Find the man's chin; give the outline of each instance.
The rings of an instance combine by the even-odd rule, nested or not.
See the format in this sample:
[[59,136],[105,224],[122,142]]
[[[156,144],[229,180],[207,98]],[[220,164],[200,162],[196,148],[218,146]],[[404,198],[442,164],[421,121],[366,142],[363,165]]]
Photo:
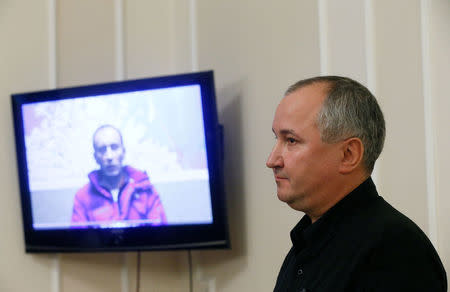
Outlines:
[[113,177],[115,177],[119,175],[121,171],[121,169],[119,168],[115,169],[105,169],[102,171],[104,176]]
[[280,201],[285,203],[291,207],[291,208],[295,209],[297,209],[293,206],[296,205],[301,201],[298,195],[291,193],[287,192],[283,192],[279,190],[278,192],[277,190],[277,196]]
[[277,196],[280,201],[290,204],[288,203],[292,200],[290,200],[290,196],[288,194],[278,191],[277,192]]

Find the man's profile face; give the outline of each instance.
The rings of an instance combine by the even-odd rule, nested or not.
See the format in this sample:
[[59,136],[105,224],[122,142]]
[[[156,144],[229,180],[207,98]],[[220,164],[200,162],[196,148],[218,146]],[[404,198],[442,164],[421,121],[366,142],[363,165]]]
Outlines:
[[95,134],[94,139],[94,156],[96,160],[100,167],[102,173],[106,176],[116,176],[120,174],[122,166],[122,162],[124,157],[125,151],[123,147],[121,138],[119,134],[116,129],[110,127],[106,127],[101,129]]
[[316,123],[317,115],[321,108],[326,96],[324,84],[312,84],[301,88],[283,98],[276,111],[273,122],[273,131],[277,140],[266,163],[267,167],[272,168],[277,186],[277,195],[280,200],[288,204],[293,208],[307,213],[320,209],[326,199],[326,184],[336,171],[340,155],[336,144],[329,144],[322,142],[319,130]]

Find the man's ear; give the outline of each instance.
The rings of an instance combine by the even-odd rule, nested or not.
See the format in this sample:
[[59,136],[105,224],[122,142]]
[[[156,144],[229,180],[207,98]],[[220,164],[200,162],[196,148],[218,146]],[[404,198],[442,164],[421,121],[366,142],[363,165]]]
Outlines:
[[100,164],[99,160],[97,156],[97,153],[94,149],[93,156],[97,164]]
[[348,174],[352,172],[359,167],[362,162],[364,151],[364,146],[362,142],[359,138],[353,137],[345,140],[343,142],[341,150],[342,152],[342,158],[339,170],[340,174]]

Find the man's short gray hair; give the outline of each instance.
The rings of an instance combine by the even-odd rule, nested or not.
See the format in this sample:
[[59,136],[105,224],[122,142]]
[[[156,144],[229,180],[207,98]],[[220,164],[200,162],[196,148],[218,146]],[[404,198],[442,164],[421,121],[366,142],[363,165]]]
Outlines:
[[367,88],[356,81],[346,77],[334,76],[320,76],[299,81],[288,88],[285,94],[285,96],[303,87],[314,84],[321,83],[326,86],[327,96],[316,120],[320,133],[322,141],[326,143],[334,143],[352,137],[360,138],[364,146],[363,163],[369,174],[372,172],[376,161],[382,151],[384,143],[386,130],[383,114],[375,98]]
[[121,131],[116,127],[112,125],[108,124],[104,124],[104,125],[99,126],[95,131],[92,138],[94,150],[96,149],[95,140],[97,133],[104,129],[109,128],[115,130],[118,134],[120,138],[121,145],[123,146],[123,140]]

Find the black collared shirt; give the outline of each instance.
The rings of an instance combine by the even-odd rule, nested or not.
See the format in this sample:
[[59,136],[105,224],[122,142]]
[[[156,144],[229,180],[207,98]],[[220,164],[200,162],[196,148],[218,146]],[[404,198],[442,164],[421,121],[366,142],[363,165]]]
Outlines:
[[294,291],[299,292],[334,291],[447,291],[447,281],[445,271],[437,253],[426,236],[417,225],[390,205],[379,196],[371,179],[369,178],[329,210],[313,224],[308,216],[304,216],[291,232],[292,247],[285,259],[278,276],[274,292]]

